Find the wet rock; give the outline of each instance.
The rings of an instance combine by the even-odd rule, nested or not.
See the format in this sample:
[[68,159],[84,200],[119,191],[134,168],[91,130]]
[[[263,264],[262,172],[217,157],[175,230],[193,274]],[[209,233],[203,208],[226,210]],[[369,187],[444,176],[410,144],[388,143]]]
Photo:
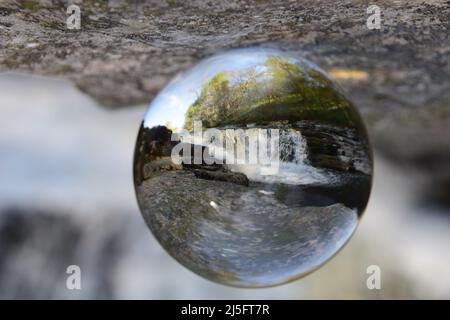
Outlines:
[[182,170],[182,166],[176,164],[172,162],[171,158],[167,157],[162,159],[158,159],[144,165],[143,176],[144,179],[148,179],[156,175],[166,171],[181,170]]
[[[137,139],[136,148],[143,156],[135,160],[134,173],[135,179],[137,183],[140,183],[151,175],[156,170],[157,166],[151,167],[145,166],[150,162],[163,157],[170,157],[172,148],[178,142],[171,141],[172,131],[164,126],[159,126],[151,128],[144,128],[142,122]],[[166,167],[170,166],[166,159],[159,164]],[[176,170],[176,167],[172,168]]]
[[370,154],[370,148],[368,140],[357,135],[355,129],[351,128],[345,128],[309,122],[299,122],[298,125],[301,129],[302,135],[307,139],[308,155],[308,159],[312,165],[321,168],[326,168],[343,171],[358,171],[368,175],[372,172],[369,156]]
[[337,157],[333,155],[319,154],[310,157],[312,161],[311,161],[315,167],[332,169],[337,170],[344,171],[348,171],[350,168],[349,164],[342,161]]
[[[356,225],[357,213],[339,202],[323,206],[295,206],[287,205],[287,200],[259,192],[265,187],[257,185],[247,187],[222,181],[203,179],[192,179],[192,172],[184,171],[171,171],[143,182],[138,188],[138,197],[143,205],[143,217],[162,245],[178,261],[204,277],[219,282],[243,286],[256,286],[267,285],[267,275],[271,276],[269,281],[286,281],[292,273],[307,270],[329,256],[342,243],[342,239],[353,231]],[[289,189],[279,191],[285,195],[303,193],[295,187],[283,186]]]

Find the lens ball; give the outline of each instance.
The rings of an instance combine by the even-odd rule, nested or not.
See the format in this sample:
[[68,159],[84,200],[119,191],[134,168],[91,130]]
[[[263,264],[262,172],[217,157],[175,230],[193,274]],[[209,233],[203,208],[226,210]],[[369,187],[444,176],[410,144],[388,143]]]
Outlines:
[[206,59],[173,80],[161,91],[149,106],[139,130],[134,157],[134,181],[138,202],[145,221],[156,238],[169,254],[190,270],[210,280],[229,285],[243,287],[261,287],[277,285],[299,278],[321,266],[341,249],[354,232],[368,201],[371,189],[372,171],[371,149],[364,125],[357,111],[338,86],[319,67],[304,59],[278,50],[255,48],[232,50]]

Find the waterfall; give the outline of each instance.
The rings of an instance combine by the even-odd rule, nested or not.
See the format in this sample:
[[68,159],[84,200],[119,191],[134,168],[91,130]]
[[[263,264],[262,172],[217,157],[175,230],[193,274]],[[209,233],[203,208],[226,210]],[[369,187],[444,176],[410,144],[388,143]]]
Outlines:
[[[315,184],[322,184],[329,183],[333,180],[329,175],[322,170],[311,166],[308,162],[308,151],[307,142],[299,130],[291,129],[279,129],[279,142],[278,146],[279,152],[279,162],[277,166],[278,171],[274,174],[262,174],[261,164],[255,164],[227,165],[234,172],[244,173],[251,181],[255,181],[269,183],[282,183],[294,185]],[[248,146],[246,146],[246,155],[248,159]]]
[[[195,140],[194,135],[186,134],[181,138],[182,142],[200,144],[207,148],[211,158],[215,159],[216,163],[223,163],[230,171],[243,173],[252,181],[271,183],[282,183],[294,185],[313,184],[321,184],[330,182],[331,177],[322,170],[311,166],[308,162],[308,148],[306,139],[302,136],[301,131],[292,128],[280,129],[276,129],[276,135],[269,129],[263,129],[254,128],[250,129],[214,129],[213,135],[204,135],[199,140]],[[261,140],[251,140],[256,136],[260,135],[262,131],[266,132],[267,136],[266,145],[270,163],[263,163],[259,157],[255,162],[255,157],[252,158],[251,154],[255,155],[255,144],[257,158],[261,147]],[[278,144],[275,149],[277,161],[274,161],[274,139],[278,139]],[[234,146],[231,150],[228,148],[230,144]]]
[[280,139],[279,143],[280,155],[280,162],[287,163],[291,162],[300,165],[305,163],[307,159],[307,146],[306,139],[302,136],[301,132],[293,129],[289,129],[280,131]]

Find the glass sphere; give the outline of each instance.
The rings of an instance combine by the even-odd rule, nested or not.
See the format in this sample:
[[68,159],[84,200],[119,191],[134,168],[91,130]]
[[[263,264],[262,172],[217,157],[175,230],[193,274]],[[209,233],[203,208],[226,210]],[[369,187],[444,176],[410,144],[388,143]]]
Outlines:
[[372,169],[371,150],[364,125],[358,113],[336,84],[320,68],[305,60],[277,50],[254,48],[233,50],[203,60],[185,73],[172,80],[151,103],[139,130],[134,159],[134,179],[138,202],[143,216],[154,236],[172,257],[194,272],[213,281],[238,287],[260,287],[271,286],[291,281],[309,273],[330,259],[351,237],[366,206],[371,191]]

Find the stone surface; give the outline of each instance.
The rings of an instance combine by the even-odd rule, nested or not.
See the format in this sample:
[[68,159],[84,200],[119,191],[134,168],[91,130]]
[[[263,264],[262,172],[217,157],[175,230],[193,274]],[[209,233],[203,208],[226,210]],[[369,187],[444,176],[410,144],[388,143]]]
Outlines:
[[[193,172],[165,171],[152,179],[146,180],[137,188],[137,196],[146,222],[163,247],[178,261],[191,270],[211,280],[230,285],[249,287],[261,287],[290,281],[316,268],[329,258],[335,254],[353,232],[356,226],[357,212],[341,204],[331,204],[323,207],[313,206],[287,206],[272,196],[258,192],[258,189],[228,182],[194,177]],[[303,191],[289,189],[287,186],[285,190],[274,190],[275,194],[297,195]]]
[[80,4],[82,12],[82,27],[80,31],[65,30],[67,1],[15,1],[7,0],[0,3],[0,71],[17,70],[31,73],[69,78],[83,91],[105,106],[118,107],[133,104],[147,103],[169,79],[201,58],[226,48],[257,45],[276,46],[296,52],[315,62],[334,76],[359,108],[369,125],[372,140],[379,149],[392,158],[423,169],[433,177],[439,177],[442,185],[447,185],[450,177],[450,126],[450,79],[449,2],[444,0],[422,1],[377,1],[382,11],[382,30],[369,30],[366,26],[368,1],[188,1],[123,1],[119,0],[106,2],[94,1],[72,1]]

